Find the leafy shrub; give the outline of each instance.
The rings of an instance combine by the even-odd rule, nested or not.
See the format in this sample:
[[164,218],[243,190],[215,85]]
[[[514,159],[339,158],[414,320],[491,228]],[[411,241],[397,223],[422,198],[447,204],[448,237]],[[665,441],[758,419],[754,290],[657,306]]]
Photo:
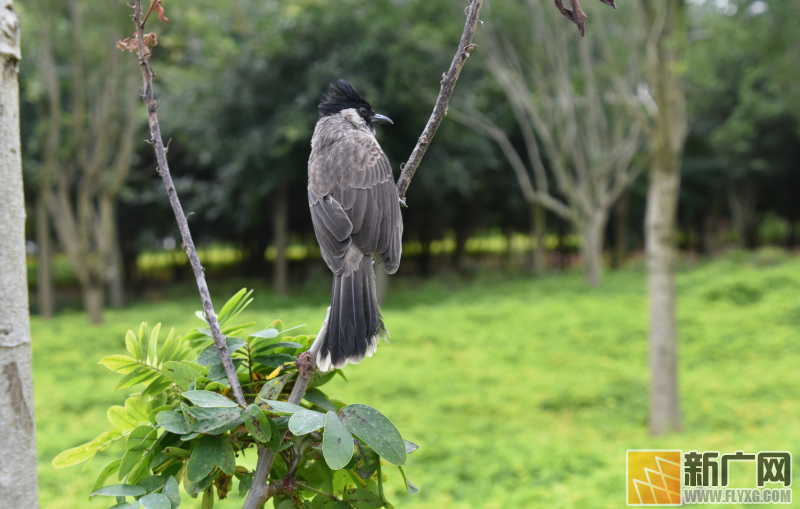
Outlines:
[[[151,329],[143,322],[137,334],[130,330],[124,338],[129,355],[110,355],[99,361],[111,371],[124,375],[114,390],[143,384],[145,390],[128,398],[123,406],[112,406],[107,413],[113,428],[87,443],[60,453],[53,461],[55,467],[66,467],[92,460],[99,451],[124,443],[121,457],[109,463],[94,482],[90,496],[116,497],[115,509],[175,509],[181,504],[179,484],[192,499],[203,495],[203,509],[214,507],[214,489],[219,500],[228,497],[234,476],[239,480],[238,497],[244,498],[252,485],[254,472],[235,462],[244,450],[258,446],[270,449],[276,456],[269,475],[274,506],[279,509],[301,508],[358,509],[392,508],[383,493],[382,461],[399,467],[402,476],[407,454],[417,449],[416,445],[403,439],[391,421],[378,411],[365,405],[348,405],[327,395],[320,388],[337,375],[346,379],[341,370],[313,374],[301,406],[286,402],[298,375],[297,356],[309,349],[315,336],[301,335],[290,337],[286,334],[303,326],[286,328],[279,319],[254,334],[243,334],[256,323],[230,324],[250,304],[252,291],[241,290],[221,309],[218,319],[248,404],[243,407],[229,398],[232,389],[208,328],[198,327],[181,338],[173,329],[159,345],[160,323]],[[416,494],[420,489],[406,480],[409,493]],[[105,485],[114,474],[122,484]],[[201,310],[195,315],[207,325]]]

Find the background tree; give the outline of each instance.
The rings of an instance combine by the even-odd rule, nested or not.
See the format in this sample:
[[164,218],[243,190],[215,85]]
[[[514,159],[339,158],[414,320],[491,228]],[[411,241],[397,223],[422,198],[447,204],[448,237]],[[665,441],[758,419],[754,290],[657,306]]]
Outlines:
[[0,5],[0,56],[2,60],[2,80],[0,84],[0,180],[4,185],[5,196],[0,203],[0,307],[4,311],[0,322],[0,427],[3,431],[0,437],[0,470],[4,478],[0,484],[0,500],[11,507],[38,508],[36,451],[31,358],[31,338],[28,309],[27,274],[25,255],[25,208],[22,178],[18,65],[20,58],[20,23],[11,0],[1,0]]
[[[45,91],[41,98],[46,135],[40,150],[42,163],[38,177],[41,199],[49,212],[60,243],[81,286],[84,306],[91,320],[96,323],[102,321],[105,286],[116,279],[114,297],[121,300],[119,254],[116,213],[116,198],[129,173],[133,155],[135,132],[140,123],[134,111],[135,68],[122,61],[112,42],[119,24],[112,21],[119,14],[121,3],[113,3],[89,10],[79,1],[50,3],[40,0],[32,5],[39,22],[39,37],[35,46],[40,84]],[[56,22],[65,17],[68,11],[69,25]],[[70,45],[56,44],[62,40],[71,40]]]
[[[521,155],[504,130],[474,106],[467,107],[464,114],[456,112],[454,118],[495,140],[502,149],[515,172],[524,196],[529,203],[542,205],[571,223],[582,237],[581,249],[588,282],[594,286],[601,282],[604,235],[609,212],[616,200],[638,175],[640,168],[631,162],[639,146],[640,126],[630,122],[626,102],[636,101],[635,96],[614,94],[614,80],[638,81],[637,68],[615,67],[614,41],[608,41],[611,30],[591,30],[585,38],[548,20],[558,16],[557,12],[537,1],[530,1],[525,5],[506,6],[506,12],[495,9],[493,22],[488,25],[481,40],[487,49],[486,65],[505,95],[523,139],[526,156]],[[600,24],[613,23],[608,17],[599,14]],[[550,181],[556,184],[558,195],[550,191]],[[534,174],[533,180],[524,162],[525,157]]]

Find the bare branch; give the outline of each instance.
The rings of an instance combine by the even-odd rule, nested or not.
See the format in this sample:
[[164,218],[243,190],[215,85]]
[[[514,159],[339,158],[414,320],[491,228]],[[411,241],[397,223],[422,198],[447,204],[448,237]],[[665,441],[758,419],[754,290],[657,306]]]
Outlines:
[[448,71],[441,82],[441,88],[433,112],[424,129],[409,159],[404,165],[397,184],[401,201],[405,202],[405,197],[409,184],[438,128],[446,114],[449,101],[462,68],[470,53],[476,47],[471,43],[478,20],[483,0],[472,0],[467,20],[458,49]]
[[136,0],[134,17],[144,86],[143,99],[147,109],[150,130],[157,159],[160,174],[164,184],[183,239],[183,245],[193,269],[203,305],[205,318],[209,325],[213,338],[226,372],[235,400],[242,406],[247,405],[229,352],[215,313],[204,274],[204,268],[201,266],[185,216],[171,177],[156,111],[156,105],[153,95],[152,79],[153,74],[149,66],[142,19],[142,0]]

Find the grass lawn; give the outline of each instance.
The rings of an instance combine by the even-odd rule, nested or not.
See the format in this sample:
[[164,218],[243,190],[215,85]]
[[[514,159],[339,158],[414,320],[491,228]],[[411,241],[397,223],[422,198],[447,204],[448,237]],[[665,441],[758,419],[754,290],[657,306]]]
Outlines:
[[[390,476],[387,496],[399,508],[616,508],[625,506],[625,449],[668,448],[719,452],[774,450],[800,451],[800,259],[741,253],[681,271],[679,278],[680,381],[685,433],[652,439],[647,432],[648,386],[646,274],[638,267],[607,275],[601,289],[589,290],[578,272],[535,279],[524,276],[478,276],[468,281],[441,277],[431,281],[395,280],[383,312],[393,340],[361,365],[346,368],[349,384],[337,378],[323,389],[333,397],[378,408],[393,420],[404,436],[422,446],[409,459],[406,473],[423,491],[413,498],[404,493],[398,469],[384,469]],[[111,426],[104,415],[108,406],[124,402],[124,391],[109,392],[120,376],[111,374],[96,362],[105,355],[124,352],[124,333],[144,321],[184,333],[198,324],[193,312],[201,307],[197,298],[183,297],[152,303],[138,303],[120,311],[108,311],[104,325],[92,328],[82,314],[62,314],[50,322],[32,318],[40,497],[42,508],[103,508],[113,504],[112,499],[86,501],[96,474],[113,456],[97,457],[84,473],[79,466],[61,470],[51,467],[51,458],[64,449],[88,441]],[[306,333],[318,331],[329,295],[326,284],[283,301],[261,289],[243,319],[265,326],[278,317],[290,325],[307,323]],[[731,486],[753,487],[752,470],[736,467]],[[217,309],[237,287],[213,284]],[[233,490],[233,499],[216,505],[220,508],[242,507]],[[185,495],[182,507],[199,508],[201,504]]]

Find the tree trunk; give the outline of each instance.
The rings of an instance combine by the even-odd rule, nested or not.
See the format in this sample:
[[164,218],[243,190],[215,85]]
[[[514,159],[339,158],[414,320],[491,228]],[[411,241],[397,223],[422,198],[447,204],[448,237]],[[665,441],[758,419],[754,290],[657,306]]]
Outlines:
[[614,236],[615,244],[614,249],[613,264],[615,268],[620,268],[627,257],[628,247],[629,201],[630,203],[630,191],[626,189],[620,196],[614,210],[615,233]]
[[49,217],[44,199],[40,194],[36,203],[36,232],[38,248],[37,279],[37,298],[39,313],[42,318],[48,319],[54,317],[54,287],[52,267],[52,250]]
[[0,22],[3,32],[0,54],[2,58],[2,81],[0,85],[0,180],[3,184],[4,194],[0,204],[0,300],[0,367],[0,443],[0,500],[5,508],[38,508],[36,447],[31,356],[31,341],[28,306],[28,295],[25,241],[25,207],[23,190],[19,114],[18,62],[21,58],[19,47],[19,20],[11,0],[0,0]]
[[536,274],[540,274],[544,272],[546,268],[546,255],[544,243],[544,239],[546,226],[546,215],[544,207],[538,203],[530,203],[531,221],[531,225],[530,238],[532,246],[531,255],[532,256],[531,265]]
[[752,249],[756,247],[756,228],[757,226],[756,215],[757,186],[753,179],[742,179],[732,180],[728,182],[728,197],[729,205],[734,226],[737,232],[740,246],[748,249]]
[[117,228],[116,214],[114,209],[112,220],[112,231],[108,240],[109,244],[108,279],[108,288],[110,305],[114,308],[123,308],[125,301],[124,274],[122,264],[122,259]]
[[274,242],[276,250],[276,256],[274,264],[274,282],[275,292],[281,296],[286,296],[288,292],[288,260],[287,256],[288,240],[288,187],[287,182],[283,180],[279,184],[276,190],[276,198],[274,207],[273,218],[274,224],[273,228],[274,234]]
[[603,253],[603,242],[608,213],[606,210],[598,210],[591,217],[582,227],[582,243],[581,250],[587,281],[591,287],[596,287],[601,283],[602,279]]
[[675,313],[675,291],[674,280],[675,258],[675,236],[678,195],[680,178],[678,160],[667,166],[656,166],[651,170],[646,217],[646,248],[648,260],[650,311],[650,329],[651,401],[650,429],[653,436],[681,429],[677,368],[677,329]]
[[82,287],[82,296],[84,308],[93,324],[99,324],[103,322],[103,304],[104,296],[103,287],[101,284],[91,283]]

